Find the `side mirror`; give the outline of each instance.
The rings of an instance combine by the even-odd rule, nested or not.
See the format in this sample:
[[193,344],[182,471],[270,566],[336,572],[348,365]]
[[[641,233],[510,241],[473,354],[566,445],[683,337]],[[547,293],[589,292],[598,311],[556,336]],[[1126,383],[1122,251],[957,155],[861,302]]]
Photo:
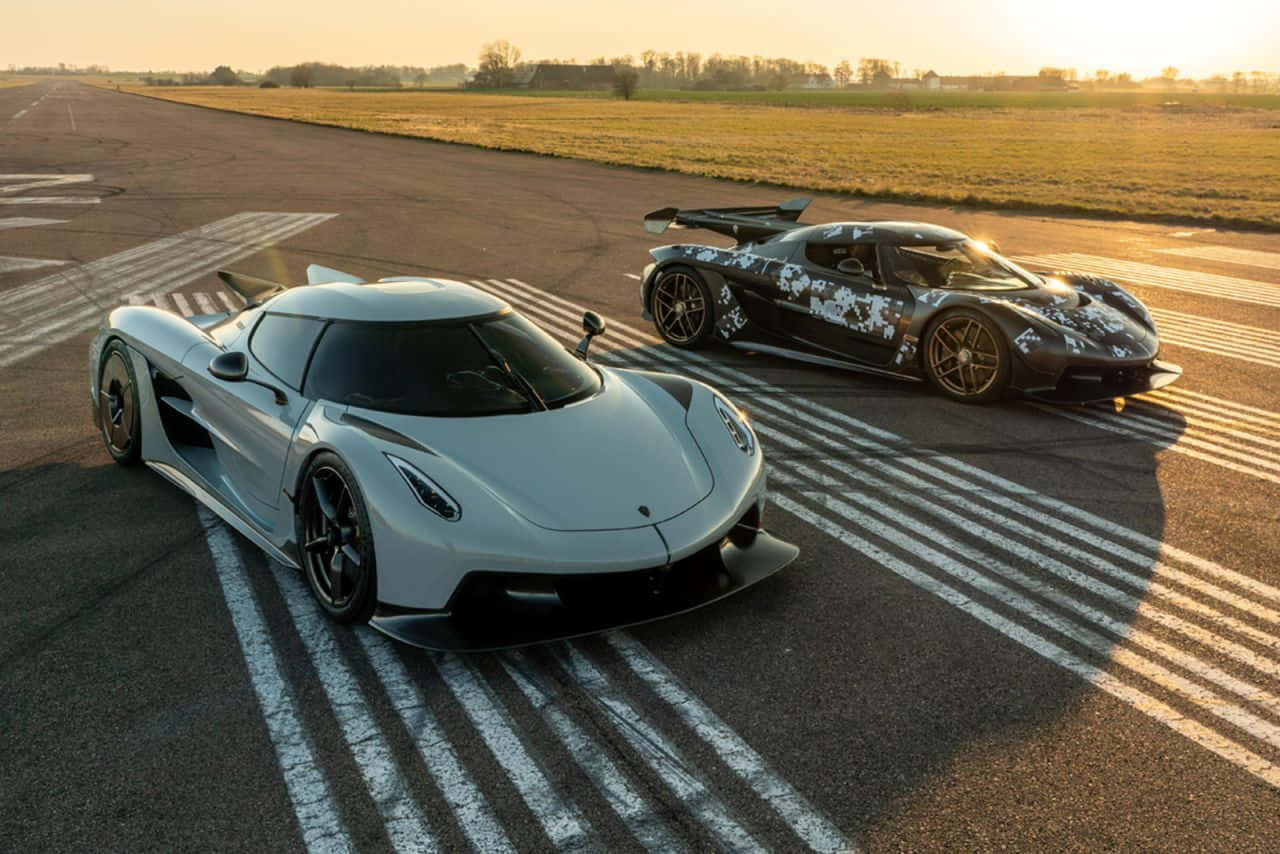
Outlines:
[[248,358],[243,352],[230,351],[218,354],[210,362],[208,366],[208,372],[217,379],[232,382],[238,382],[246,379],[248,372]]
[[583,316],[582,324],[585,335],[578,344],[575,352],[581,358],[585,359],[592,338],[603,333],[606,329],[605,321],[593,311],[586,311]]
[[273,392],[275,404],[282,406],[288,404],[288,399],[282,389],[267,383],[252,379],[248,379],[248,359],[245,353],[237,351],[222,352],[214,357],[208,365],[208,372],[217,379],[229,382],[247,382],[261,386]]
[[850,257],[842,260],[838,263],[837,268],[838,272],[849,275],[856,276],[863,276],[868,275],[867,271],[863,263],[858,258]]

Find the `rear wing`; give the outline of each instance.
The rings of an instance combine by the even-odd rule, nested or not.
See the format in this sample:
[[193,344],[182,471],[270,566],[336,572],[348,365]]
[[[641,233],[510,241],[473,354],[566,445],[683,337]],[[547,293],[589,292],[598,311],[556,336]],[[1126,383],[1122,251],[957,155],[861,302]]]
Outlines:
[[670,227],[708,229],[741,240],[755,240],[795,228],[800,215],[810,203],[810,198],[796,198],[775,206],[739,207],[680,210],[676,208],[665,208],[644,215],[645,230],[660,235]]
[[217,277],[230,289],[244,300],[249,307],[259,304],[269,297],[288,289],[288,285],[254,277],[225,271],[217,271]]

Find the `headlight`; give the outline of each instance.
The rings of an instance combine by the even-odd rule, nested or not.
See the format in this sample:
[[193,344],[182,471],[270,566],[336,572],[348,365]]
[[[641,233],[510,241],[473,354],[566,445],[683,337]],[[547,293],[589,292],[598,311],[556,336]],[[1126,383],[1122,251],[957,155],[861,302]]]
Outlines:
[[461,507],[447,492],[429,477],[409,463],[389,454],[384,454],[391,464],[396,468],[422,505],[447,521],[456,522],[461,518]]
[[717,394],[713,399],[717,411],[734,442],[744,453],[753,454],[755,447],[755,438],[747,422],[746,415]]

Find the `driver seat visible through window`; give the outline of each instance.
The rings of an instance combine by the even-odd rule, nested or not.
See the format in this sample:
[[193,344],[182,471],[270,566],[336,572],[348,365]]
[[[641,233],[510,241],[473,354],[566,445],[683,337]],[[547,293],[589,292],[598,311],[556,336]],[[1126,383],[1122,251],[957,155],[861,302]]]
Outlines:
[[835,272],[840,262],[850,257],[859,259],[874,281],[880,281],[877,268],[874,244],[864,243],[807,243],[805,249],[805,257],[811,263]]

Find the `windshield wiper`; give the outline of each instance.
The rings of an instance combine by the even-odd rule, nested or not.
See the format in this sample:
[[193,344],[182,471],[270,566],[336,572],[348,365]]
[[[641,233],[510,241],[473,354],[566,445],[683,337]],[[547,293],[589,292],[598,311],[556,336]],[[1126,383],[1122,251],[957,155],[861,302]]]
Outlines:
[[534,386],[524,377],[512,368],[506,358],[493,348],[473,325],[467,326],[496,365],[500,368],[509,380],[511,389],[526,398],[530,404],[546,412],[550,408]]

